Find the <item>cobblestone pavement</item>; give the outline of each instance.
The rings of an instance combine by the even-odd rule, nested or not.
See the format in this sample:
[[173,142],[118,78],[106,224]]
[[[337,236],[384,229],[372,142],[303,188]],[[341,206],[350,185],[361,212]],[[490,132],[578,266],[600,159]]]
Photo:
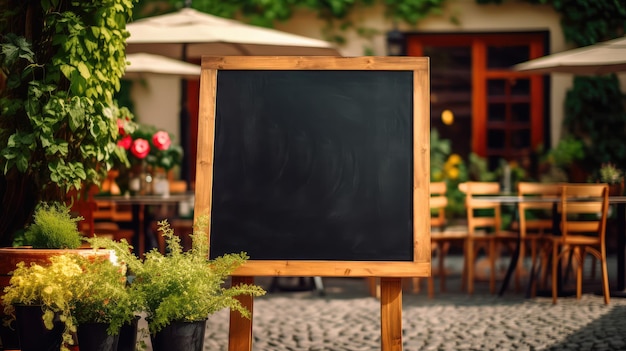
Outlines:
[[[458,274],[448,280],[448,292],[437,294],[432,300],[427,297],[424,280],[421,293],[412,293],[409,280],[403,288],[403,351],[430,350],[626,350],[626,299],[613,298],[608,306],[603,303],[602,297],[593,293],[598,285],[588,288],[580,301],[572,297],[561,297],[555,306],[549,297],[524,298],[523,293],[515,293],[512,288],[502,297],[491,296],[486,290],[487,282],[477,283],[477,291],[472,297],[460,291]],[[325,295],[321,296],[317,291],[279,291],[254,299],[253,351],[273,351],[293,350],[302,351],[369,351],[380,350],[380,301],[369,295],[366,282],[358,278],[324,278]],[[205,350],[219,351],[228,349],[228,311],[222,311],[210,317],[207,323]],[[268,288],[268,278],[257,278],[256,283]]]

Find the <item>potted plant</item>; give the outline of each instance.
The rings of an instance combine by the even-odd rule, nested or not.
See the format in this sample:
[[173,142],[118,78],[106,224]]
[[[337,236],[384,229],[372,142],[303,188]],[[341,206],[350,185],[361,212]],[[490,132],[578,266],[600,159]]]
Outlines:
[[76,260],[70,255],[58,255],[50,258],[50,264],[42,265],[35,263],[28,265],[23,262],[18,263],[10,281],[10,285],[5,288],[2,298],[5,314],[11,317],[8,321],[15,321],[19,337],[21,351],[57,350],[69,351],[67,345],[73,344],[72,333],[76,331],[76,326],[72,317],[73,291],[69,288],[76,277],[82,274],[82,269]]
[[137,193],[144,194],[152,193],[162,195],[169,193],[169,187],[167,183],[167,172],[182,162],[183,151],[181,146],[172,144],[170,133],[150,125],[131,123],[127,120],[118,120],[120,136],[118,143],[127,153],[130,169],[123,164],[120,167],[128,179],[127,189]]
[[[109,283],[117,290],[120,286],[116,283],[120,273],[124,273],[125,290],[126,294],[120,291],[118,293],[128,297],[128,301],[121,304],[118,301],[115,306],[111,306],[107,300],[108,293],[95,284],[90,288],[96,290],[95,294],[101,296],[101,299],[95,299],[93,306],[87,308],[92,310],[91,316],[103,315],[98,310],[106,311],[113,308],[114,315],[109,316],[116,319],[109,327],[112,334],[119,326],[119,338],[117,351],[134,351],[137,347],[138,322],[141,317],[140,315],[145,309],[145,299],[142,292],[132,283],[135,273],[142,268],[142,261],[134,254],[132,246],[127,243],[125,239],[118,241],[107,238],[103,238],[95,236],[86,240],[92,248],[97,250],[104,249],[112,252],[116,262],[124,268],[122,271],[111,271],[109,267],[103,271],[110,279]],[[88,321],[93,319],[86,315],[85,318],[78,317],[79,329],[79,339],[81,321]],[[87,280],[97,281],[100,279],[96,270],[93,279]],[[139,340],[139,346],[145,346],[143,340]]]
[[126,266],[122,263],[114,263],[110,260],[88,258],[75,255],[75,259],[83,271],[70,288],[73,292],[73,307],[72,315],[77,325],[77,337],[81,351],[87,351],[94,350],[103,351],[107,350],[116,351],[120,332],[122,326],[129,324],[135,319],[136,314],[143,310],[143,300],[133,287],[127,285]]
[[[11,272],[15,270],[18,263],[23,262],[27,267],[32,263],[43,265],[49,264],[52,256],[59,255],[70,251],[76,253],[89,256],[96,255],[92,250],[78,249],[82,241],[82,235],[78,230],[78,222],[81,217],[72,217],[70,210],[64,203],[56,202],[42,202],[36,209],[30,224],[15,237],[14,247],[0,248],[0,291],[9,284]],[[2,331],[2,342],[5,347],[17,347],[17,334],[3,326]],[[97,255],[109,255],[103,251]]]
[[624,179],[623,172],[619,169],[612,163],[604,163],[599,170],[599,180],[600,182],[609,184],[609,189],[610,195],[618,196],[623,194],[624,190]]
[[82,242],[82,235],[78,229],[78,222],[82,220],[82,217],[73,217],[69,209],[64,203],[56,202],[41,202],[35,210],[32,223],[25,228],[14,240],[13,246],[28,246],[37,249],[75,249],[81,246]]
[[[183,252],[179,237],[175,236],[167,221],[159,222],[159,228],[166,241],[167,246],[166,255],[155,249],[146,254],[142,267],[137,272],[133,282],[146,298],[146,311],[153,350],[202,350],[206,319],[212,314],[224,308],[229,308],[249,317],[249,311],[235,298],[240,295],[260,296],[266,292],[259,286],[243,284],[226,288],[223,283],[233,271],[247,260],[245,253],[224,255],[212,260],[208,260],[208,236],[201,228],[207,228],[208,219],[205,215],[197,221],[192,236],[192,249]],[[193,339],[188,335],[194,335]]]

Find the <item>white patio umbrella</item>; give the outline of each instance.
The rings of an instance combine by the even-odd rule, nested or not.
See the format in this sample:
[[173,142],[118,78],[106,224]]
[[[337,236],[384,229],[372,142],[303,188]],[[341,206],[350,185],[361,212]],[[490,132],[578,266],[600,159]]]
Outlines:
[[179,59],[198,58],[203,55],[326,55],[335,56],[339,55],[338,51],[328,42],[271,29],[250,25],[200,12],[190,8],[184,8],[176,12],[138,20],[127,25],[130,36],[127,40],[127,53],[143,52],[157,54]]
[[[126,25],[130,35],[127,41],[126,53],[148,53],[161,55],[185,61],[189,59],[198,59],[203,55],[211,55],[226,56],[230,55],[311,56],[340,56],[339,52],[328,42],[271,29],[250,25],[200,12],[190,8],[185,8],[169,14],[145,18]],[[181,173],[181,177],[186,180],[190,179],[189,171],[191,162],[189,158],[190,142],[190,118],[186,104],[187,93],[185,84],[183,84],[181,95],[180,130],[182,144],[185,151]]]
[[568,73],[580,75],[595,75],[613,73],[626,71],[626,35],[624,37],[599,43],[592,45],[549,55],[512,66],[514,70],[523,72],[534,73]]
[[124,76],[124,78],[138,78],[143,76],[146,74],[152,74],[182,77],[186,79],[199,79],[200,71],[201,71],[200,66],[182,61],[158,55],[143,53],[136,53],[134,54],[127,54],[126,58],[128,62]]

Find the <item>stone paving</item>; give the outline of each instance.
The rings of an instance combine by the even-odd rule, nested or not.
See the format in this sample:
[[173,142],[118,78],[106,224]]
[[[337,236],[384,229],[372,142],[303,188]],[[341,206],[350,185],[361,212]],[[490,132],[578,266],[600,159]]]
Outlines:
[[[608,306],[603,303],[602,297],[594,294],[599,285],[588,284],[581,301],[569,296],[560,298],[555,306],[549,297],[525,298],[523,293],[515,293],[511,288],[502,298],[488,294],[486,281],[478,283],[476,292],[472,297],[460,291],[460,278],[454,271],[448,282],[448,291],[429,299],[423,282],[421,292],[413,294],[409,280],[403,290],[403,351],[437,350],[626,350],[626,299],[613,298]],[[325,295],[321,296],[317,291],[282,291],[255,298],[253,326],[253,350],[272,351],[369,351],[380,350],[380,301],[369,294],[365,280],[358,278],[324,278]],[[228,311],[222,311],[210,317],[207,323],[205,350],[219,351],[228,349]],[[256,284],[269,288],[269,278],[257,278]]]

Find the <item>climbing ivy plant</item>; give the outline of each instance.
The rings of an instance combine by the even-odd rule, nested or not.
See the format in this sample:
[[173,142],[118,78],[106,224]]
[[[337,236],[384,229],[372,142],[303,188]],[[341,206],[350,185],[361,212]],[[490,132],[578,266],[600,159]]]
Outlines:
[[[22,211],[22,216],[27,216],[36,201],[64,201],[67,193],[88,183],[98,183],[110,167],[115,157],[126,157],[115,145],[118,134],[117,117],[122,112],[113,99],[114,92],[118,90],[125,67],[125,41],[128,36],[125,26],[132,13],[134,0],[108,0],[76,1],[43,0],[39,1],[1,0],[0,5],[0,68],[5,87],[0,91],[1,118],[0,123],[0,192],[2,199],[0,218],[2,225],[21,221],[13,216],[16,211]],[[2,236],[6,232],[0,228]]]
[[[624,35],[624,31],[626,23],[626,3],[622,0],[526,0],[527,2],[535,4],[544,4],[551,5],[556,11],[562,15],[561,20],[561,26],[566,39],[580,46],[586,46],[606,39],[618,37]],[[506,0],[476,0],[477,3],[482,4],[495,3],[500,4]]]

